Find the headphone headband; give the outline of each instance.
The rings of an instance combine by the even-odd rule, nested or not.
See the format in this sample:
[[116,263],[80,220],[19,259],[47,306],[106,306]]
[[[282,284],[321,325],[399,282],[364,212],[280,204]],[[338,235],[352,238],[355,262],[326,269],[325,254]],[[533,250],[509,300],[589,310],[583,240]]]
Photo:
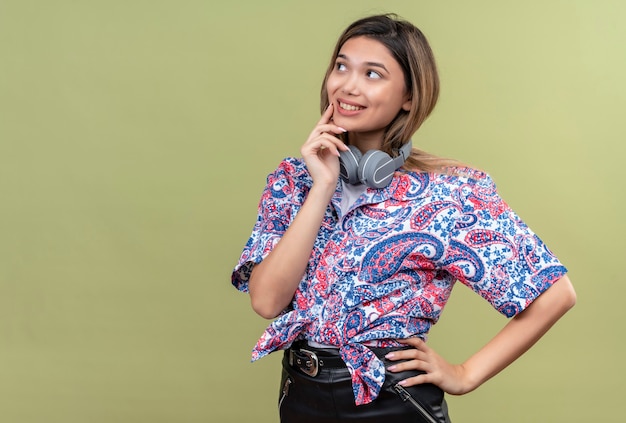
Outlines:
[[412,141],[410,138],[400,149],[395,151],[398,151],[399,155],[399,156],[395,158],[402,156],[403,160],[401,165],[396,168],[397,169],[403,165],[404,163],[409,157],[411,153],[412,149]]

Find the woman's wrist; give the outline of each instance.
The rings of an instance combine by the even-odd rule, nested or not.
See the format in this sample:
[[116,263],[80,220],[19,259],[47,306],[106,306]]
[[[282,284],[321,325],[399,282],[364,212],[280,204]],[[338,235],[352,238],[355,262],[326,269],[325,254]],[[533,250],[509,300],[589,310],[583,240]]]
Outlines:
[[466,363],[462,363],[464,364],[458,365],[460,376],[460,384],[459,395],[463,395],[473,391],[485,382],[485,378],[481,377],[480,374]]
[[336,190],[336,181],[333,182],[325,182],[327,183],[319,182],[314,182],[308,194],[307,199],[318,199],[323,201],[325,207],[333,196]]

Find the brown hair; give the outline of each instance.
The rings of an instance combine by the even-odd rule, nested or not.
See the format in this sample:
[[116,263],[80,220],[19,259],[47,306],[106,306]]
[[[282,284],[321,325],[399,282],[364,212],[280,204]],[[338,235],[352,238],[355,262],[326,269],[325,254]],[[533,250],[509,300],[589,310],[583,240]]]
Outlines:
[[[409,140],[434,109],[439,93],[439,79],[435,59],[427,39],[419,29],[409,22],[401,19],[396,14],[386,14],[366,17],[356,21],[349,26],[338,39],[321,87],[321,112],[325,111],[329,104],[326,82],[334,68],[336,59],[344,43],[353,37],[364,36],[378,41],[386,47],[403,70],[406,89],[412,99],[410,111],[401,110],[387,127],[384,134],[381,150],[393,156],[399,148]],[[456,161],[439,157],[413,147],[410,157],[402,167],[410,170],[430,172],[442,172],[445,167],[462,165]],[[347,143],[345,135],[343,139]]]

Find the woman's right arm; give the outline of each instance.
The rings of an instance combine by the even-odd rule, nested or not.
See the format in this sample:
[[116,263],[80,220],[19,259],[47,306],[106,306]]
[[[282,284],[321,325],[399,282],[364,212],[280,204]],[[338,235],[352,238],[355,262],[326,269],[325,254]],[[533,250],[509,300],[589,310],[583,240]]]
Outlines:
[[274,248],[263,261],[254,266],[249,281],[249,291],[253,310],[264,318],[274,318],[289,305],[305,271],[327,207],[335,191],[339,173],[339,150],[346,150],[347,146],[334,135],[345,131],[330,122],[334,107],[330,105],[300,150],[313,181],[313,184],[303,204],[295,218]]

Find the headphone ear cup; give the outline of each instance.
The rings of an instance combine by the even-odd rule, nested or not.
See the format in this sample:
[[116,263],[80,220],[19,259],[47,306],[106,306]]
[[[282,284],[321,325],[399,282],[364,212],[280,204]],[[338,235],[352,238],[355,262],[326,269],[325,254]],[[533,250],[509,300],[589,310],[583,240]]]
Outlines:
[[387,153],[379,150],[370,150],[362,157],[359,164],[358,175],[360,181],[369,187],[379,189],[388,185],[396,169],[394,161]]
[[340,177],[346,182],[353,185],[359,183],[359,175],[358,171],[359,167],[359,163],[362,157],[362,154],[358,148],[348,144],[348,151],[340,151],[339,164],[340,162]]

